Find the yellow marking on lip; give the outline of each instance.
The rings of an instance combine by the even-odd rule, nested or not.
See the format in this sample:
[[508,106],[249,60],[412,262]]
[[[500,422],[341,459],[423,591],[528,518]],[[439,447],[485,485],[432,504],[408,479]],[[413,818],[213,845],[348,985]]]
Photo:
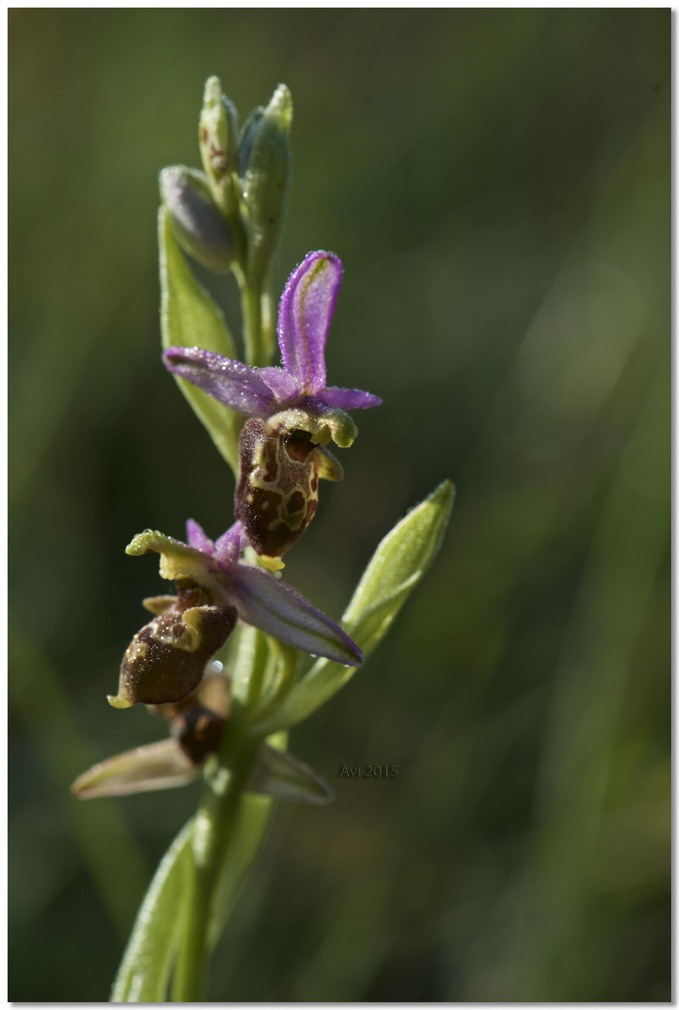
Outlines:
[[285,566],[285,562],[279,557],[263,555],[259,555],[260,564],[266,569],[271,572],[276,572],[282,570]]
[[119,696],[108,695],[107,698],[108,703],[113,707],[117,709],[126,709],[132,707],[133,703]]

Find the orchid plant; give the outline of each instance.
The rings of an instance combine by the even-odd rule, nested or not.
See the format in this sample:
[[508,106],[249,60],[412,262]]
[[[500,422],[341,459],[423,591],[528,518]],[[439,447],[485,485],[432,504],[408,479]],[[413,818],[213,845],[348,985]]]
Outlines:
[[[339,623],[328,617],[282,579],[283,555],[297,543],[317,511],[319,480],[340,481],[344,470],[328,445],[349,448],[359,433],[349,412],[379,406],[380,397],[360,390],[327,385],[325,347],[342,280],[342,265],[336,254],[310,252],[288,278],[275,316],[271,265],[285,217],[290,183],[292,102],[288,89],[279,85],[267,107],[254,109],[239,132],[237,111],[214,76],[207,81],[199,128],[203,171],[176,165],[162,171],[159,225],[163,359],[235,476],[234,522],[215,540],[189,518],[185,542],[149,529],[136,535],[127,548],[128,555],[159,554],[161,578],[174,583],[175,592],[142,601],[152,617],[134,636],[122,660],[117,693],[108,699],[116,710],[140,704],[169,723],[169,737],[103,761],[79,777],[71,789],[80,800],[181,786],[202,777],[203,787],[197,813],[182,830],[161,862],[140,909],[111,996],[115,1002],[197,1001],[205,997],[208,962],[243,880],[262,842],[274,799],[323,805],[333,798],[332,790],[316,772],[287,752],[288,729],[307,717],[342,687],[378,644],[438,551],[453,502],[453,487],[447,480],[402,519],[380,543]],[[240,288],[243,322],[243,361],[221,311],[197,278],[195,263],[218,273],[233,272]],[[283,365],[272,366],[276,332]]]

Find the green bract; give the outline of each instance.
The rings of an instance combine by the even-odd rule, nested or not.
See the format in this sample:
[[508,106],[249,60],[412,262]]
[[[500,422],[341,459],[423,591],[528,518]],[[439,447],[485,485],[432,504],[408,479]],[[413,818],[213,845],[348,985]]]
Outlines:
[[[342,624],[362,649],[366,658],[382,640],[409,595],[425,574],[437,554],[453,507],[454,487],[450,481],[445,481],[427,498],[407,514],[380,543],[363,576],[342,619]],[[260,732],[269,732],[290,727],[306,718],[346,684],[354,672],[332,662],[320,659],[280,702],[254,729]]]
[[[162,207],[159,214],[160,273],[161,293],[161,335],[164,348],[178,345],[189,347],[200,341],[201,346],[227,356],[236,356],[237,350],[221,311],[209,294],[196,279],[181,251],[171,225],[167,209]],[[238,438],[243,422],[242,417],[181,378],[176,378],[179,387],[233,472],[238,473]]]

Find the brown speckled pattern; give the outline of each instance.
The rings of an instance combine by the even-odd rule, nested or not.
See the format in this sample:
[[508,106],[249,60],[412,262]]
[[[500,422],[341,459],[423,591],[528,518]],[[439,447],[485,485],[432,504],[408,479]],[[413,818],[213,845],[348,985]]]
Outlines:
[[207,662],[226,641],[236,624],[237,613],[234,607],[213,606],[206,602],[204,591],[197,587],[180,590],[176,598],[166,598],[171,602],[158,615],[135,635],[126,651],[121,665],[119,681],[119,696],[131,704],[140,703],[157,705],[178,702],[196,689],[203,676]]
[[240,472],[235,499],[236,518],[241,522],[250,542],[258,554],[279,558],[293,545],[310,523],[317,509],[319,469],[322,462],[320,449],[313,445],[307,433],[298,431],[288,432],[254,417],[245,424],[240,437]]

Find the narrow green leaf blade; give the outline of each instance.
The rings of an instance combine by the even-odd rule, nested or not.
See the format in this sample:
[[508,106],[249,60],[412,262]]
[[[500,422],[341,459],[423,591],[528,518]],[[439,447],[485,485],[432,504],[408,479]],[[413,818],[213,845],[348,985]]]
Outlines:
[[111,1002],[166,1002],[168,983],[178,944],[182,905],[185,894],[185,860],[190,851],[190,844],[193,822],[189,821],[179,834],[162,860],[143,900],[111,993]]
[[234,833],[227,856],[224,860],[213,905],[208,935],[210,947],[214,948],[231,914],[234,905],[254,861],[261,847],[273,809],[274,801],[271,797],[244,792],[240,799]]
[[[161,331],[163,347],[182,346],[188,347],[197,346],[232,358],[237,357],[235,343],[226,325],[222,312],[209,294],[196,279],[187,262],[174,235],[169,215],[165,208],[161,207],[159,214],[160,277],[161,289]],[[175,377],[180,388],[196,414],[208,431],[218,449],[236,474],[238,466],[238,438],[243,421],[242,417],[185,380]]]
[[[212,906],[208,933],[210,946],[214,948],[228,920],[239,893],[261,847],[274,806],[274,800],[269,796],[244,792],[240,797],[233,833],[224,854],[218,883]],[[267,745],[283,752],[287,746],[287,733],[278,733],[268,738]]]
[[[366,659],[384,637],[407,598],[426,573],[439,550],[453,505],[454,487],[450,481],[444,481],[432,494],[408,513],[381,542],[366,570],[342,619],[342,626],[363,651]],[[347,682],[356,671],[325,659],[319,659],[283,700],[280,706],[268,716],[264,725],[254,728],[260,731],[288,728],[304,719],[323,704]]]

